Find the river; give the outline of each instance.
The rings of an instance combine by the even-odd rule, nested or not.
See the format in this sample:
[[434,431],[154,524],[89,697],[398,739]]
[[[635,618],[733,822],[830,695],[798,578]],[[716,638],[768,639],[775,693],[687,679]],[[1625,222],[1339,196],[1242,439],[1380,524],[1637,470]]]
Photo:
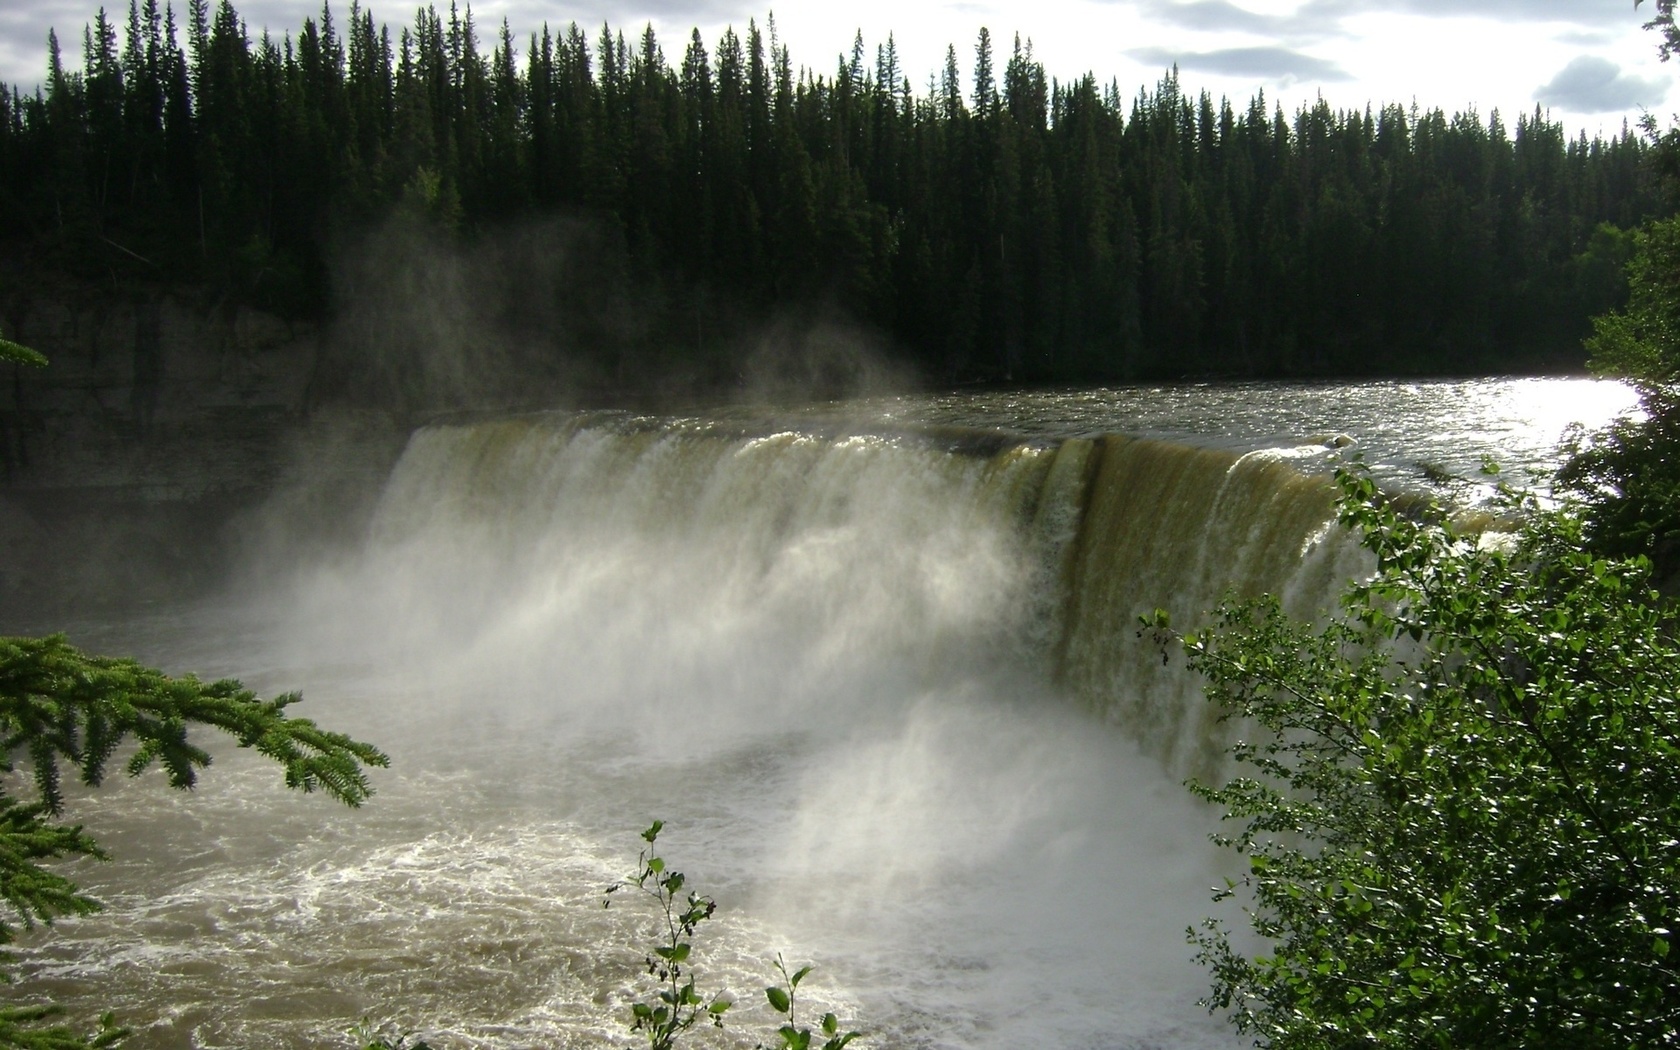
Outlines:
[[831,1008],[878,1047],[1227,1048],[1242,1042],[1194,1002],[1207,986],[1184,941],[1230,862],[1205,842],[1213,822],[1179,782],[1215,770],[1229,731],[1210,720],[1195,683],[1134,632],[1137,613],[1164,605],[1188,623],[1228,590],[1281,592],[1303,616],[1324,609],[1361,560],[1330,526],[1326,471],[1356,450],[1386,484],[1473,502],[1488,490],[1473,474],[1486,456],[1516,476],[1551,468],[1566,424],[1598,425],[1633,403],[1625,387],[1579,379],[1341,384],[1228,384],[906,397],[659,417],[600,411],[440,423],[416,432],[384,488],[364,543],[267,574],[216,601],[66,625],[77,644],[207,676],[236,675],[260,691],[303,690],[300,713],[382,745],[394,761],[361,811],[283,792],[276,772],[227,746],[190,796],[147,778],[78,794],[71,809],[115,858],[74,872],[109,910],[25,937],[20,994],[53,995],[80,1017],[110,1007],[144,1048],[350,1046],[344,1030],[364,1016],[422,1034],[440,1048],[634,1046],[624,1026],[654,929],[648,904],[601,894],[635,865],[641,829],[663,818],[662,854],[720,907],[696,940],[698,986],[740,999],[726,1030],[696,1032],[696,1045],[749,1046],[773,1033],[761,992],[775,954],[818,967],[804,987],[815,1015]]

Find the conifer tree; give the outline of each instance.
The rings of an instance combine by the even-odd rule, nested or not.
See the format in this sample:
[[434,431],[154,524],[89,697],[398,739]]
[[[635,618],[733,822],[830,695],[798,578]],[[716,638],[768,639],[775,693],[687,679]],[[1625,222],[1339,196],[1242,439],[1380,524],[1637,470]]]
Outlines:
[[861,30],[827,78],[803,66],[755,20],[708,45],[692,33],[675,70],[651,33],[532,33],[522,55],[508,25],[482,54],[470,9],[424,7],[394,35],[354,0],[343,36],[326,6],[297,31],[252,41],[229,0],[188,0],[181,28],[172,7],[135,0],[120,52],[108,17],[91,20],[80,71],[53,53],[42,95],[9,94],[0,128],[0,243],[101,279],[215,282],[219,294],[328,320],[331,254],[416,200],[454,235],[470,241],[559,208],[633,247],[649,344],[693,332],[694,304],[704,299],[722,329],[742,330],[766,312],[824,302],[875,326],[933,379],[1459,371],[1570,363],[1590,314],[1615,306],[1624,289],[1590,253],[1599,227],[1629,228],[1666,208],[1643,161],[1653,150],[1639,134],[1570,139],[1542,112],[1503,120],[1396,106],[1339,113],[1320,101],[1290,116],[1259,94],[1244,107],[1181,90],[1175,71],[1125,106],[1117,84],[1086,77],[1056,83],[1018,38],[1000,74],[989,29],[977,38],[970,86],[951,47],[922,96],[913,91],[890,33],[868,69]]

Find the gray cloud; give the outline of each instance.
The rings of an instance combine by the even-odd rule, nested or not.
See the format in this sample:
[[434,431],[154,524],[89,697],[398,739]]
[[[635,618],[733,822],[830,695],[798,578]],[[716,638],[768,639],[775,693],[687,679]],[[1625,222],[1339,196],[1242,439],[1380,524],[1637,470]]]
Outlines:
[[1228,0],[1139,0],[1137,7],[1145,17],[1163,24],[1196,31],[1238,31],[1287,40],[1315,40],[1340,35],[1340,21],[1348,14],[1358,13],[1362,6],[1357,0],[1311,0],[1292,14],[1275,15],[1251,11]]
[[1557,43],[1578,49],[1599,48],[1610,46],[1614,41],[1615,34],[1609,31],[1581,29],[1563,31],[1552,37]]
[[1181,52],[1158,48],[1143,48],[1126,52],[1130,57],[1145,64],[1176,65],[1183,69],[1235,77],[1255,77],[1284,82],[1336,82],[1353,80],[1351,76],[1334,63],[1283,47],[1263,46],[1221,49],[1203,52]]
[[1290,26],[1295,21],[1292,17],[1267,15],[1249,11],[1225,0],[1193,0],[1189,2],[1162,2],[1156,0],[1143,5],[1144,12],[1159,22],[1189,29],[1209,31],[1236,30],[1269,34]]
[[1198,31],[1230,30],[1298,40],[1322,39],[1342,35],[1341,23],[1349,17],[1374,12],[1401,12],[1430,17],[1484,17],[1516,22],[1556,22],[1582,29],[1619,28],[1642,24],[1649,17],[1648,10],[1636,11],[1628,0],[1394,0],[1309,0],[1291,13],[1274,15],[1251,11],[1230,0],[1137,0],[1138,11],[1153,21]]
[[604,22],[610,22],[616,29],[623,26],[628,34],[632,27],[639,28],[650,22],[683,25],[685,42],[690,27],[739,20],[739,30],[744,30],[747,16],[742,13],[756,11],[758,24],[763,28],[766,12],[775,8],[767,6],[762,9],[745,7],[734,0],[638,0],[634,3],[612,0],[556,5],[549,0],[513,0],[498,5],[498,22],[504,12],[512,24],[540,25],[545,20],[552,26],[577,21],[581,26],[598,28]]
[[1638,11],[1629,0],[1472,0],[1366,0],[1358,6],[1374,10],[1404,11],[1427,16],[1476,16],[1527,22],[1556,22],[1588,27],[1642,25],[1649,17],[1650,7]]
[[1623,72],[1617,64],[1599,57],[1581,56],[1571,61],[1547,83],[1536,89],[1534,98],[1542,104],[1573,112],[1588,114],[1622,112],[1643,105],[1653,105],[1663,100],[1668,84],[1659,80],[1648,80]]
[[[0,69],[29,71],[27,77],[11,76],[12,80],[26,80],[21,86],[28,91],[46,76],[48,50],[47,35],[49,26],[55,29],[66,64],[72,68],[80,68],[82,27],[93,20],[98,4],[90,8],[83,0],[36,0],[32,3],[0,4]],[[107,4],[108,15],[116,10],[115,4]]]

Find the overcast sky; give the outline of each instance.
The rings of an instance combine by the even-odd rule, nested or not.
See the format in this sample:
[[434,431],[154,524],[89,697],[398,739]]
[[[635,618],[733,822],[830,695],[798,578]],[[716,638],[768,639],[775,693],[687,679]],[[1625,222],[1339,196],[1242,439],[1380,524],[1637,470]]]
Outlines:
[[[1114,77],[1128,98],[1176,62],[1186,89],[1228,96],[1240,107],[1260,88],[1290,111],[1320,94],[1338,109],[1392,101],[1455,110],[1501,111],[1508,125],[1538,105],[1574,129],[1613,132],[1648,108],[1666,124],[1679,104],[1680,63],[1665,65],[1655,58],[1656,35],[1639,29],[1652,3],[1635,10],[1632,0],[1043,0],[1031,4],[986,0],[799,0],[760,8],[745,0],[478,0],[472,7],[486,46],[504,17],[519,40],[545,23],[558,27],[575,20],[594,33],[604,20],[634,36],[651,21],[674,65],[696,25],[710,48],[728,24],[740,29],[772,10],[782,39],[790,46],[794,62],[828,74],[861,29],[870,59],[890,31],[919,94],[953,43],[968,85],[978,30],[989,27],[1002,64],[1015,34],[1030,42],[1052,76],[1066,80],[1091,71],[1104,81]],[[0,0],[0,80],[31,90],[45,77],[47,29],[56,27],[68,61],[79,62],[81,31],[97,9],[98,0]],[[235,0],[254,37],[266,26],[278,36],[319,11],[317,0]],[[414,0],[370,0],[374,19],[398,25],[412,21]],[[110,0],[118,26],[126,20],[125,0]],[[333,0],[334,16],[343,24],[349,0]]]

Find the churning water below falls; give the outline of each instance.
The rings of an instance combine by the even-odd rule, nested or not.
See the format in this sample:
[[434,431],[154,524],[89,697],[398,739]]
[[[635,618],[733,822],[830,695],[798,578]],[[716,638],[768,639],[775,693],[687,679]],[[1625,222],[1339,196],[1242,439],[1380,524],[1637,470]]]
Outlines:
[[1390,485],[1423,487],[1425,470],[1468,472],[1489,452],[1512,468],[1545,467],[1565,422],[1599,423],[1631,403],[1625,388],[1575,379],[1399,384],[1193,386],[892,399],[678,419],[580,413],[437,425],[415,433],[385,487],[363,548],[308,567],[262,600],[232,600],[73,630],[72,641],[208,676],[237,675],[262,691],[304,690],[301,713],[384,746],[394,761],[361,811],[282,792],[275,771],[227,747],[192,796],[146,781],[111,783],[72,806],[116,859],[74,872],[109,910],[29,937],[20,992],[53,996],[84,1017],[108,1006],[137,1031],[134,1047],[343,1047],[357,1018],[388,1020],[445,1048],[629,1046],[628,1003],[647,994],[641,958],[653,943],[654,911],[631,897],[602,908],[602,890],[634,867],[641,829],[662,818],[661,853],[720,907],[696,940],[699,985],[740,999],[724,1032],[696,1031],[697,1046],[752,1046],[775,1026],[761,999],[775,954],[818,968],[804,986],[813,1019],[831,1008],[877,1048],[1225,1048],[1241,1042],[1194,1003],[1207,986],[1184,941],[1230,863],[1205,842],[1213,820],[1179,782],[1215,764],[1224,739],[1193,682],[1134,632],[1138,614],[1162,605],[1189,623],[1228,590],[1281,592],[1298,612],[1324,608],[1361,562],[1328,524],[1327,439],[1348,434]]

